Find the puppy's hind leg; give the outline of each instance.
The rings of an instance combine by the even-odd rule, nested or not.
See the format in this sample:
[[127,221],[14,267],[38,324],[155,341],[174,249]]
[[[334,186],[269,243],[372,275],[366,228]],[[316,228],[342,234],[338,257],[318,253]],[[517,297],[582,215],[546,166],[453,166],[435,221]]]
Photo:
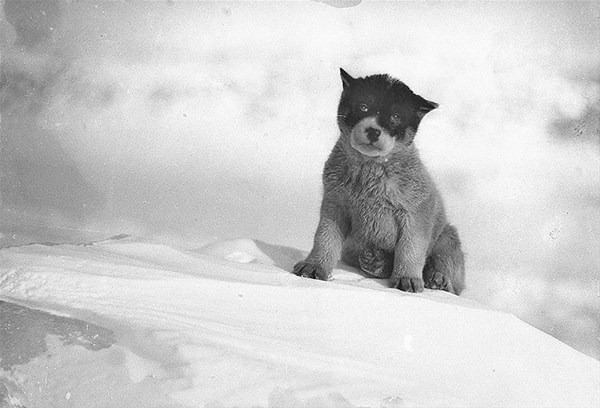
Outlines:
[[425,287],[432,289],[441,289],[459,295],[465,287],[465,275],[464,256],[457,230],[454,226],[447,224],[444,227],[440,235],[435,243],[429,256],[427,257],[423,272],[423,276],[425,283]]
[[393,260],[393,256],[381,249],[369,247],[349,237],[344,244],[342,252],[342,261],[348,265],[358,268],[371,277],[380,278],[389,278],[392,270]]

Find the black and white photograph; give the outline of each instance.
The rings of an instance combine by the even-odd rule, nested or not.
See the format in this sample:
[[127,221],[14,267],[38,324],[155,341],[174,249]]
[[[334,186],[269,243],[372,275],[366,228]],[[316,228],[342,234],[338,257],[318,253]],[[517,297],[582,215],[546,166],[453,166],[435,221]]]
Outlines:
[[390,1],[352,0],[226,1],[178,0],[0,0],[0,408],[596,408],[600,406],[600,1]]

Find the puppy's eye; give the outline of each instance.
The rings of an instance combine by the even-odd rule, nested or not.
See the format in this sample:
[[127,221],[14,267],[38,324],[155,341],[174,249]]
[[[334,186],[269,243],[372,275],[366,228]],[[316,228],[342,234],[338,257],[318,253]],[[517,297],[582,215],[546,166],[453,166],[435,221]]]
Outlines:
[[401,119],[400,115],[399,113],[396,113],[392,114],[391,118],[396,121],[400,121]]
[[362,112],[368,112],[369,108],[369,106],[367,104],[363,103],[362,102],[359,106],[359,110]]

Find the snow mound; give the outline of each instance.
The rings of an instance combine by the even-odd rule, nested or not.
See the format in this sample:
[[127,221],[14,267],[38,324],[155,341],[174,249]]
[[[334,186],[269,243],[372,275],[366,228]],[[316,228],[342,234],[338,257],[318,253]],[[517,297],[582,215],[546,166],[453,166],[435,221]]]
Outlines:
[[274,265],[285,270],[290,270],[297,261],[305,255],[300,251],[293,248],[273,245],[258,240],[244,239],[235,239],[231,240],[224,240],[211,243],[195,251],[199,253],[214,256],[223,259],[243,263],[258,263],[268,265]]
[[[0,250],[0,300],[95,324],[115,332],[115,344],[104,350],[85,352],[86,361],[95,353],[106,364],[122,368],[132,384],[149,384],[175,407],[333,407],[489,406],[590,407],[600,404],[600,364],[510,315],[485,309],[474,303],[443,292],[429,291],[416,295],[386,288],[384,281],[366,279],[351,268],[340,266],[329,283],[295,277],[289,270],[304,254],[297,250],[248,239],[217,241],[195,250],[185,250],[133,237],[121,237],[89,245],[33,245]],[[64,350],[34,358],[26,364],[12,364],[0,377],[0,398],[4,389],[20,387],[22,395],[32,380],[46,375],[51,385],[54,372],[62,376],[51,406],[69,406],[76,396],[68,387],[69,383],[83,384],[78,370],[58,370],[55,366],[68,367],[78,345],[67,345]],[[109,376],[86,382],[89,395],[110,395],[111,406],[125,406],[118,388],[110,387]],[[120,359],[110,357],[112,348],[121,347]],[[11,331],[4,330],[4,339],[11,340]],[[44,389],[46,398],[54,389]],[[40,402],[31,406],[50,406]]]

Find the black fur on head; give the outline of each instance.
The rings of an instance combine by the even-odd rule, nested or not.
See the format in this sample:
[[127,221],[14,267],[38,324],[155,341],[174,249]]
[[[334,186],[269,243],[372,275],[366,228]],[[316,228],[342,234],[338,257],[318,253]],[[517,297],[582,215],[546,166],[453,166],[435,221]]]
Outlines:
[[384,129],[392,136],[405,145],[409,145],[412,141],[422,118],[429,112],[438,107],[436,103],[429,101],[413,93],[409,87],[402,82],[385,74],[381,75],[373,75],[362,78],[354,78],[340,67],[343,89],[338,108],[338,125],[343,134],[347,134],[352,131],[355,125],[362,120],[369,117],[376,117],[376,123]]

